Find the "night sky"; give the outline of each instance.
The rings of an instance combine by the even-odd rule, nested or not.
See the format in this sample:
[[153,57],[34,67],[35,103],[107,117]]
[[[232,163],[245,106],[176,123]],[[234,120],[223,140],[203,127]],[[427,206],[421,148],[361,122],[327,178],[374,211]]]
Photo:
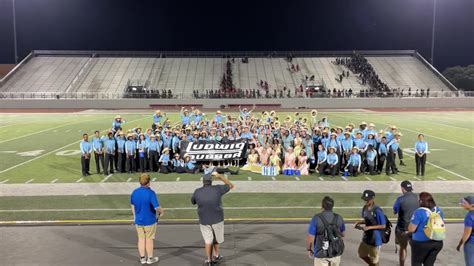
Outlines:
[[[228,1],[150,0],[16,0],[17,34],[19,58],[23,58],[33,49],[90,50],[237,50],[263,50],[267,51],[290,50],[369,50],[416,49],[426,58],[430,59],[433,0],[293,0],[289,1],[247,0]],[[435,66],[441,70],[449,66],[474,64],[474,0],[437,0],[435,55]],[[0,0],[0,63],[14,63],[12,17],[12,0]]]

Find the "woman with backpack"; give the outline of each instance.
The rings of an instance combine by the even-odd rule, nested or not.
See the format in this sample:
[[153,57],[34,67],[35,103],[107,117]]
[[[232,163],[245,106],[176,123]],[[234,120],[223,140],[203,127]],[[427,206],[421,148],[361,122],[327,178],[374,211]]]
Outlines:
[[419,194],[419,208],[415,210],[408,227],[408,233],[412,233],[412,239],[410,242],[412,252],[411,257],[412,266],[420,266],[422,265],[427,266],[434,265],[437,255],[442,249],[446,231],[444,223],[444,215],[440,208],[437,207],[432,195],[426,191]]

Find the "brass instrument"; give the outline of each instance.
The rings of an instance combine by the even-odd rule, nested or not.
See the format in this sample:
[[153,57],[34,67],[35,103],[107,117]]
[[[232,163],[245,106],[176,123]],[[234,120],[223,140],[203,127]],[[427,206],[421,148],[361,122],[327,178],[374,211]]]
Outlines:
[[295,112],[294,114],[295,118],[298,118],[300,114],[299,112]]
[[290,123],[294,120],[293,119],[289,114],[284,120],[285,123]]
[[318,113],[316,109],[312,109],[314,110],[311,110],[311,117],[313,117],[315,119],[316,118]]
[[278,130],[281,126],[280,122],[278,121],[274,122],[275,129],[276,128],[278,128]]
[[271,116],[269,117],[273,117],[271,118],[275,117],[276,113],[273,109],[272,111],[270,111],[269,115]]

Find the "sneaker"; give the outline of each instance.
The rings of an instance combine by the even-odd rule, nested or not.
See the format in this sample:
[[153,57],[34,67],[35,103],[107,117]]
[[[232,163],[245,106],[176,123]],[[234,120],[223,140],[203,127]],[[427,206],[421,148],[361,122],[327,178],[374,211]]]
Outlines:
[[159,261],[159,257],[149,257],[146,262],[147,264],[151,264],[155,263]]
[[406,166],[406,164],[402,161],[400,161],[400,166]]
[[213,261],[211,259],[211,261],[206,259],[204,263],[204,265],[208,266],[212,266],[213,265]]
[[214,263],[218,263],[223,260],[223,257],[219,255],[220,256],[213,256],[213,261]]
[[142,257],[144,258],[140,258],[140,263],[143,265],[147,264],[147,261],[146,257]]

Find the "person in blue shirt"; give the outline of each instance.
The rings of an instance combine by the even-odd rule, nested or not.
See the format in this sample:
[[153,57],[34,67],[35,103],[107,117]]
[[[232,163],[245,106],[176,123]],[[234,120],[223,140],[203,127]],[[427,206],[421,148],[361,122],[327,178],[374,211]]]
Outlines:
[[329,149],[329,153],[327,156],[327,168],[332,177],[336,176],[337,173],[338,175],[338,156],[336,153],[336,148],[330,146]]
[[318,172],[320,176],[323,176],[326,168],[327,162],[326,163],[327,157],[327,153],[322,144],[319,144],[318,147],[317,157],[317,161],[316,172]]
[[366,160],[367,164],[366,173],[367,171],[370,175],[374,175],[376,174],[375,167],[375,160],[377,156],[377,152],[374,149],[372,145],[369,145],[366,154]]
[[135,157],[136,143],[134,139],[134,137],[132,133],[129,133],[127,136],[127,140],[125,144],[126,160],[126,168],[128,173],[131,173],[135,171]]
[[423,133],[418,135],[418,140],[415,144],[415,154],[416,172],[416,176],[424,176],[425,173],[426,155],[428,151],[428,144],[425,140],[424,142],[424,137]]
[[191,118],[189,114],[189,111],[183,107],[182,107],[180,112],[181,114],[181,123],[186,126],[191,122]]
[[255,107],[255,105],[253,105],[253,107],[249,112],[245,106],[242,110],[240,105],[239,104],[239,116],[244,120],[242,121],[246,121],[249,116],[250,118],[251,113],[254,111]]
[[171,163],[170,160],[169,150],[168,148],[164,148],[160,157],[159,162],[161,163],[160,172],[160,173],[165,174],[169,174],[167,173],[172,172],[172,169],[170,163]]
[[369,265],[379,265],[380,250],[383,243],[382,240],[382,230],[385,229],[386,222],[384,213],[381,208],[375,205],[375,193],[371,190],[365,190],[363,193],[361,198],[365,203],[361,214],[362,220],[355,224],[355,228],[364,231],[362,240],[358,249],[358,254],[361,259]]
[[436,206],[435,200],[431,194],[427,192],[421,192],[419,195],[419,201],[420,207],[414,213],[409,224],[407,233],[412,233],[412,239],[410,242],[412,254],[411,255],[411,261],[413,266],[430,265],[434,265],[438,254],[443,249],[443,241],[430,240],[424,232],[424,228],[428,223],[430,212],[437,212],[444,221],[444,215],[440,208]]
[[[387,140],[385,136],[382,136],[378,145],[378,154],[377,169],[377,173],[381,173],[387,157],[388,155],[388,150],[386,146],[387,142]],[[388,171],[387,171],[387,175],[389,175]],[[386,170],[389,170],[388,169],[386,166]]]
[[90,165],[90,158],[92,151],[92,146],[90,142],[88,140],[88,134],[83,134],[83,139],[80,143],[81,157],[81,162],[82,174],[84,177],[90,175],[89,171]]
[[350,175],[355,177],[356,175],[357,177],[358,173],[361,173],[361,169],[362,161],[360,154],[358,153],[358,149],[357,147],[353,147],[352,149],[352,153],[351,153],[346,166],[345,169],[346,171],[346,169],[349,171]]
[[153,256],[154,246],[154,242],[158,218],[164,215],[164,211],[159,202],[157,195],[150,187],[151,181],[150,175],[146,174],[142,174],[139,179],[140,187],[134,190],[131,195],[130,200],[132,214],[138,237],[138,248],[141,264],[150,264],[158,262],[159,258]]
[[402,133],[397,132],[393,133],[394,137],[386,146],[387,146],[388,154],[386,160],[386,173],[387,175],[394,174],[398,174],[399,171],[395,163],[398,149],[399,149],[399,141],[401,134]]
[[119,172],[125,172],[125,164],[126,160],[125,151],[125,142],[126,144],[125,132],[121,131],[119,133],[118,131],[116,136],[117,150],[117,163],[116,168],[117,168]]
[[122,124],[126,122],[125,121],[120,115],[116,115],[118,116],[115,116],[114,121],[113,120],[111,131],[114,133],[120,130],[122,130]]
[[148,151],[149,165],[150,171],[156,172],[157,170],[158,172],[159,161],[158,163],[160,149],[161,149],[159,142],[156,140],[156,136],[154,135],[150,135],[150,140],[148,144]]
[[191,160],[190,156],[188,154],[184,154],[183,158],[184,158],[185,167],[189,170],[186,170],[190,173],[198,173],[199,171],[199,167],[197,166],[195,161]]
[[108,169],[110,165],[110,174],[114,174],[114,164],[116,148],[115,138],[113,136],[113,132],[109,131],[106,137],[103,139],[105,152],[104,169],[104,175],[110,175]]
[[156,130],[158,125],[159,125],[165,121],[166,121],[166,114],[162,114],[161,111],[162,110],[156,110],[154,116],[153,114],[153,119],[152,130]]
[[456,249],[459,251],[464,244],[464,256],[466,265],[474,265],[474,196],[468,196],[462,200],[462,205],[464,209],[468,211],[465,217],[464,222],[464,230],[462,236],[458,245]]
[[100,131],[96,131],[94,132],[94,136],[92,139],[92,146],[94,154],[97,174],[101,174],[101,167],[104,168],[104,158],[103,149],[104,145],[103,144],[102,139],[100,136]]
[[145,138],[143,133],[141,133],[137,142],[137,148],[138,152],[137,155],[138,155],[140,171],[143,173],[146,171],[145,162],[146,162],[146,158],[145,154],[147,153],[146,148],[146,143]]
[[345,138],[341,139],[341,148],[342,150],[340,158],[340,164],[342,172],[344,170],[344,166],[347,165],[348,160],[350,156],[350,154],[352,150],[353,144],[354,146],[350,131],[345,131],[344,133],[344,137]]
[[328,196],[325,196],[322,200],[321,206],[322,208],[321,212],[313,216],[308,227],[307,244],[308,257],[314,257],[314,265],[339,265],[342,254],[335,256],[329,253],[324,247],[323,240],[323,236],[325,229],[324,223],[329,224],[334,224],[338,229],[338,237],[342,244],[345,231],[345,225],[343,217],[333,212],[334,200]]

